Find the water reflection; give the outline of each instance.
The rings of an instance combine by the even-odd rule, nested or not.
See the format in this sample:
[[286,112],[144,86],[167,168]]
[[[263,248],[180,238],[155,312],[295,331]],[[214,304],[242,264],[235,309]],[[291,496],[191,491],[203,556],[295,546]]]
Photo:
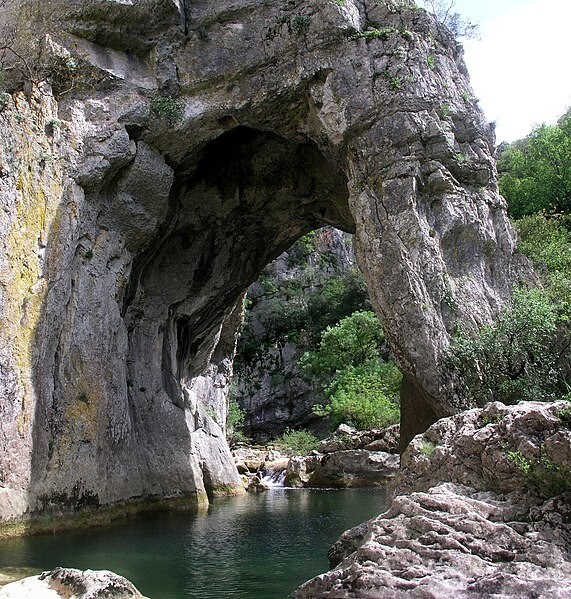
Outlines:
[[146,514],[113,526],[77,532],[12,540],[0,543],[0,566],[34,567],[48,569],[61,565],[83,568],[110,569],[130,578],[144,594],[153,599],[270,599],[286,598],[301,582],[327,569],[326,551],[342,531],[383,511],[386,496],[382,490],[362,490],[328,491],[275,489],[265,493],[218,500],[204,514],[179,513]]

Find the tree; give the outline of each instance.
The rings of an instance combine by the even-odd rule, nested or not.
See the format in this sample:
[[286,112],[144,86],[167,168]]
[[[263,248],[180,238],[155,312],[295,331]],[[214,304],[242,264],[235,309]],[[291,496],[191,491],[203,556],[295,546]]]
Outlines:
[[338,372],[333,380],[326,388],[327,403],[314,406],[314,412],[321,416],[328,416],[333,429],[343,422],[353,425],[359,429],[381,428],[397,423],[400,416],[398,399],[402,376],[400,372],[393,362],[380,362],[376,360],[369,360],[356,366],[348,366]]
[[318,350],[305,353],[300,361],[305,375],[323,377],[332,377],[337,372],[349,366],[357,366],[371,360],[379,360],[388,353],[384,335],[376,314],[370,311],[357,311],[342,319],[334,326],[328,326],[322,334]]
[[542,125],[536,128],[525,138],[503,147],[498,158],[498,169],[500,173],[499,189],[508,202],[508,209],[511,216],[517,218],[543,211],[550,213],[571,213],[571,111],[568,111],[556,125]]
[[479,34],[479,25],[470,21],[457,12],[453,10],[456,4],[456,0],[422,0],[425,7],[457,37],[477,38]]
[[559,319],[556,307],[540,289],[518,289],[514,292],[513,305],[503,310],[495,322],[476,331],[463,332],[455,337],[447,355],[448,362],[460,376],[464,384],[466,395],[477,405],[481,406],[490,401],[501,401],[507,404],[512,404],[522,400],[546,401],[555,399],[565,391],[559,361],[561,357],[555,340]]
[[395,364],[388,360],[388,350],[383,332],[375,313],[368,311],[357,311],[323,332],[318,350],[305,353],[301,360],[302,370],[307,377],[317,381],[324,391],[326,403],[314,406],[314,412],[319,415],[329,417],[333,428],[344,421],[361,429],[386,426],[398,422],[399,416],[398,398],[402,376]]

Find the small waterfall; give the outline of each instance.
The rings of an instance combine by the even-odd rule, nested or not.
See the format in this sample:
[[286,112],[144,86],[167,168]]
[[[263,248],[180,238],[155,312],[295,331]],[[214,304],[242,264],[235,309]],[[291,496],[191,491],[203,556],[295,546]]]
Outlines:
[[286,476],[286,470],[282,468],[276,469],[270,468],[264,472],[262,479],[262,483],[269,487],[284,487],[285,480]]

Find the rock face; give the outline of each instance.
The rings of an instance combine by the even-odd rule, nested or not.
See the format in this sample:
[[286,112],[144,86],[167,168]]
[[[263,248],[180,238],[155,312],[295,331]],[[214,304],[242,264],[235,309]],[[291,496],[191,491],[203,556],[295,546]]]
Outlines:
[[389,479],[393,477],[399,466],[399,455],[378,451],[372,452],[365,450],[347,450],[332,453],[323,457],[315,468],[305,486],[311,487],[360,488],[367,488],[385,485]]
[[465,407],[444,385],[442,355],[456,322],[486,322],[507,300],[512,285],[514,237],[497,190],[492,135],[472,95],[459,44],[425,12],[396,2],[260,1],[54,1],[49,3],[9,0],[2,7],[2,27],[15,28],[12,73],[20,72],[24,91],[1,96],[0,129],[0,515],[4,520],[27,514],[107,505],[135,498],[182,496],[196,500],[241,486],[224,438],[226,394],[244,292],[266,265],[306,232],[327,224],[355,233],[355,250],[397,361],[406,374],[402,430],[405,439],[437,417]]
[[320,442],[319,449],[308,456],[291,458],[288,464],[284,482],[286,486],[301,487],[351,488],[385,486],[395,475],[399,468],[400,462],[398,452],[399,443],[398,436],[399,426],[395,425],[382,429],[363,431],[357,431],[345,425],[340,425],[332,436]]
[[438,422],[423,435],[416,437],[402,457],[402,467],[394,482],[392,503],[386,513],[345,533],[331,549],[329,555],[333,570],[306,583],[296,593],[297,597],[381,598],[398,597],[518,598],[522,597],[563,598],[571,593],[571,437],[568,403],[560,402],[553,404],[522,404],[512,407],[495,404]]
[[25,597],[33,597],[37,599],[56,599],[60,598],[73,599],[96,599],[102,597],[109,599],[145,599],[141,593],[128,580],[109,571],[95,571],[89,570],[83,571],[71,568],[59,568],[6,585],[0,591],[0,599],[19,599]]
[[319,342],[319,332],[355,310],[370,307],[361,274],[356,266],[352,243],[352,236],[332,227],[325,227],[305,236],[265,268],[258,280],[248,290],[244,325],[238,345],[234,363],[233,396],[245,413],[243,432],[256,442],[266,443],[282,434],[287,429],[305,428],[317,433],[325,432],[326,424],[311,411],[315,404],[324,402],[323,393],[303,377],[299,365],[300,358],[307,349],[315,349]]

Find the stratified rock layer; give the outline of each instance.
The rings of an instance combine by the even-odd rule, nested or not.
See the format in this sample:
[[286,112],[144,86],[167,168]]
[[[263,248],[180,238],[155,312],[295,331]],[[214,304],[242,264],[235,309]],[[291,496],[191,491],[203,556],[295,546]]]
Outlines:
[[317,599],[327,597],[344,598],[441,597],[514,599],[524,597],[541,599],[569,597],[571,591],[571,436],[568,404],[560,402],[555,404],[523,404],[512,407],[495,404],[438,422],[422,436],[416,437],[403,456],[402,468],[394,482],[394,497],[386,513],[343,534],[328,553],[333,570],[306,583],[296,592],[296,597]]
[[[0,518],[107,505],[133,498],[188,497],[193,501],[241,487],[224,436],[226,397],[243,294],[264,266],[304,233],[328,223],[355,234],[355,248],[375,305],[405,378],[402,431],[405,440],[439,416],[454,413],[465,405],[444,385],[443,353],[456,322],[485,323],[507,301],[513,281],[513,237],[497,187],[492,135],[473,97],[458,42],[421,9],[397,8],[395,2],[240,0],[181,2],[173,0],[15,2],[6,1],[0,28],[15,29],[12,72],[21,71],[25,92],[2,97],[0,116]],[[378,23],[376,33],[363,33],[370,22]]]

